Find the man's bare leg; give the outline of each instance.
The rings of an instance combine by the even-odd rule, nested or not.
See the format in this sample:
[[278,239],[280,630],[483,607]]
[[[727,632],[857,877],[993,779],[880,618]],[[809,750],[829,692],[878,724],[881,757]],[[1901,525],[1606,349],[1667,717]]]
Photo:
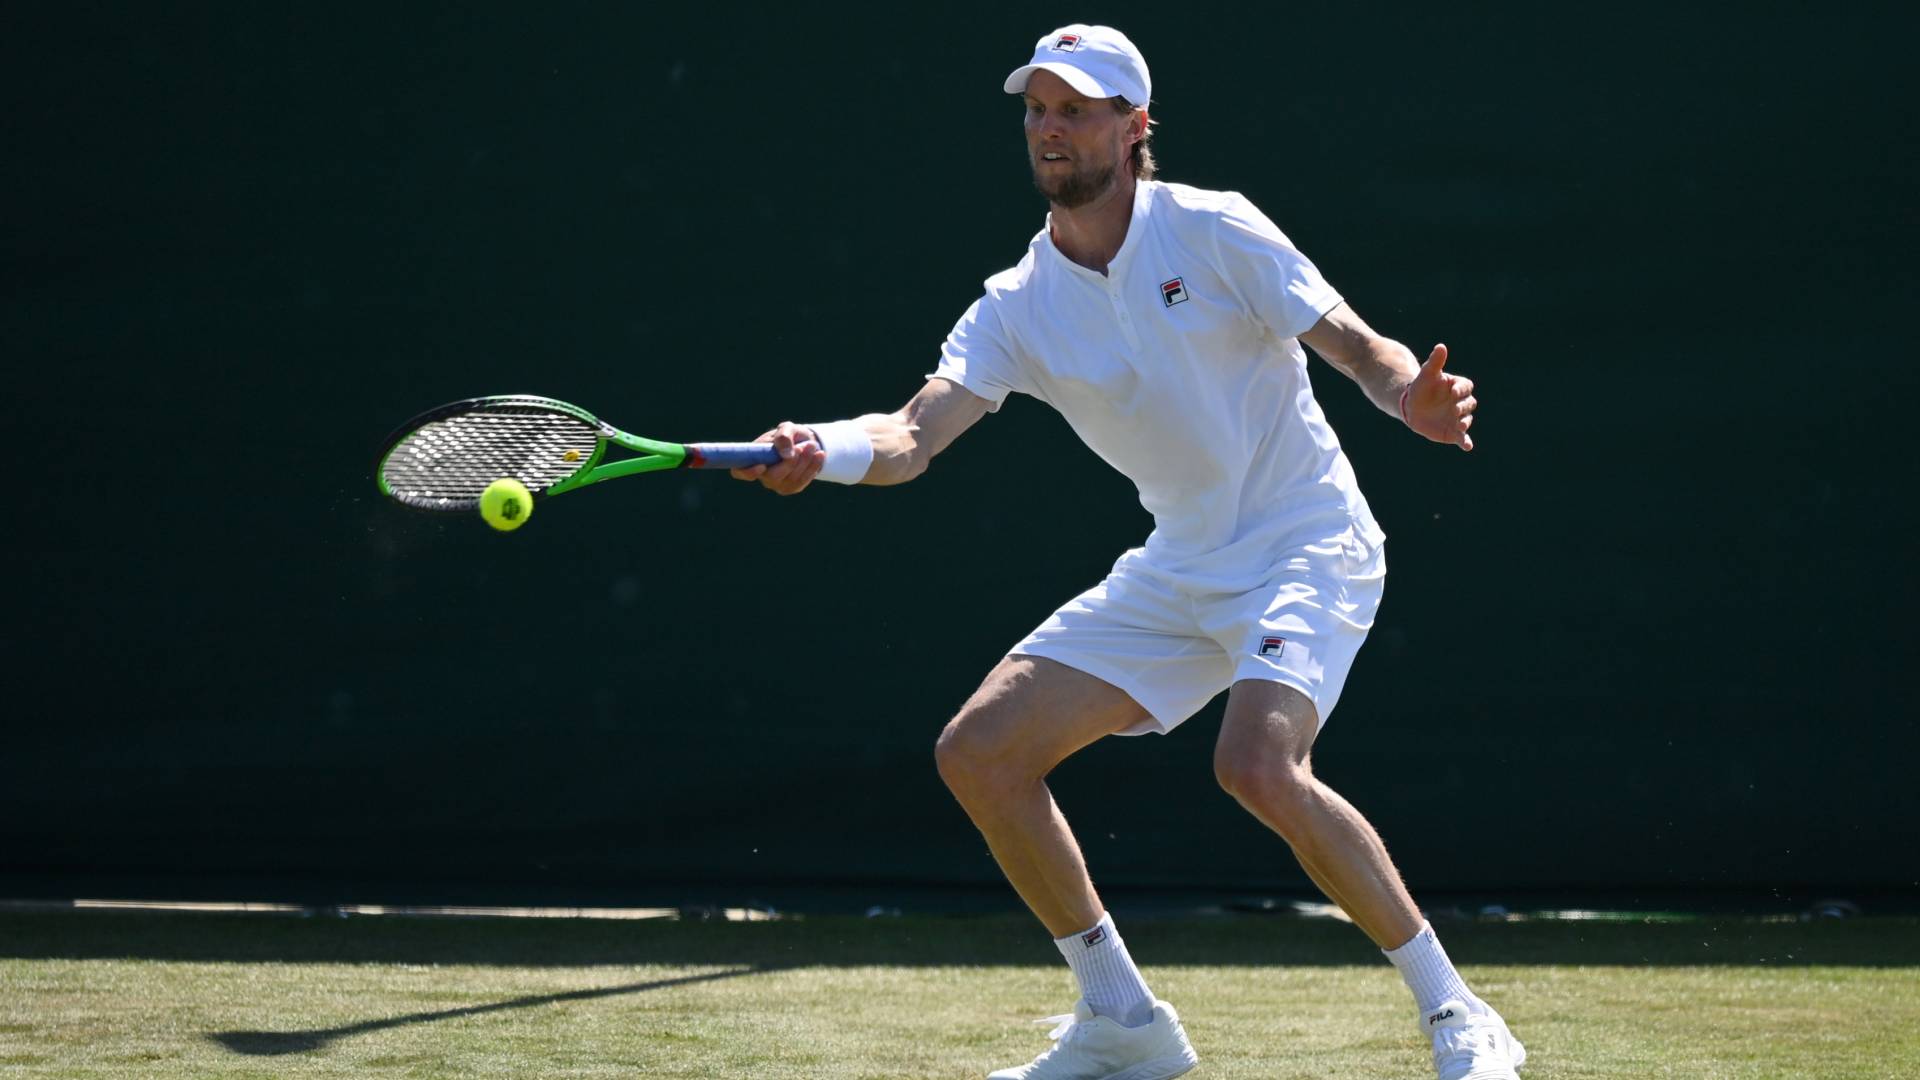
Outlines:
[[[1079,846],[1046,785],[1045,777],[1061,760],[1099,738],[1128,728],[1150,717],[1129,695],[1104,681],[1055,662],[1033,657],[1009,656],[996,667],[940,736],[936,751],[941,774],[981,832],[1007,878],[1045,926],[1073,973],[1094,1026],[1086,1044],[1054,1048],[1063,1057],[1042,1069],[1044,1075],[1081,1076],[1076,1061],[1102,1076],[1112,1072],[1114,1061],[1130,1061],[1155,1075],[1174,1076],[1197,1061],[1172,1009],[1157,1002],[1091,883]],[[994,1073],[993,1077],[1026,1077],[1036,1065]]]
[[1215,754],[1216,775],[1223,788],[1289,844],[1308,875],[1383,950],[1404,945],[1422,930],[1423,921],[1377,833],[1355,808],[1311,773],[1310,750],[1320,725],[1313,703],[1296,689],[1273,681],[1243,680],[1233,685]]
[[1129,1076],[1174,1077],[1199,1062],[1172,1007],[1155,999],[1093,887],[1078,844],[1044,781],[1059,761],[1100,738],[1126,729],[1150,717],[1130,696],[1107,682],[1050,660],[1011,655],[998,664],[939,737],[936,755],[941,775],[983,835],[1005,876],[1048,930],[1079,985],[1082,999],[1069,1026],[1055,1032],[1056,1044],[1028,1064],[995,1071],[987,1080]]
[[1099,679],[1048,659],[1011,655],[1000,662],[940,735],[935,754],[941,775],[983,835],[994,857],[1014,888],[1055,939],[1089,929],[1101,920],[1105,911],[1091,881],[1078,844],[1045,783],[1045,776],[1067,757],[1102,737],[1131,727],[1149,716],[1128,694]]
[[1435,1068],[1441,1077],[1470,1076],[1515,1080],[1526,1053],[1497,1013],[1470,991],[1414,904],[1377,833],[1351,805],[1311,774],[1310,751],[1320,725],[1313,703],[1298,691],[1278,683],[1247,679],[1233,685],[1215,756],[1216,773],[1224,789],[1288,842],[1309,876],[1380,947],[1406,982],[1422,1013],[1422,1030],[1433,1040]]

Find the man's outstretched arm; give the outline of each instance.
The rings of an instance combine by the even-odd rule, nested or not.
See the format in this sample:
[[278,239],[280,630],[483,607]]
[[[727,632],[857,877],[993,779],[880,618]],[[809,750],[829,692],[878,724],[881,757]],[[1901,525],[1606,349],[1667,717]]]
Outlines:
[[[911,480],[925,471],[930,461],[990,410],[991,402],[949,380],[933,377],[902,408],[890,414],[865,414],[854,421],[866,434],[873,447],[872,461],[860,483],[871,485],[893,485]],[[761,482],[768,489],[784,495],[795,494],[807,487],[818,475],[827,458],[810,426],[788,421],[763,434],[755,441],[772,443],[783,457],[779,464],[731,470],[736,479]]]
[[1327,313],[1299,340],[1358,384],[1378,408],[1401,419],[1411,429],[1430,440],[1472,450],[1474,444],[1468,432],[1477,406],[1472,379],[1444,372],[1448,352],[1445,345],[1436,345],[1425,363],[1419,363],[1407,347],[1376,333],[1344,302]]

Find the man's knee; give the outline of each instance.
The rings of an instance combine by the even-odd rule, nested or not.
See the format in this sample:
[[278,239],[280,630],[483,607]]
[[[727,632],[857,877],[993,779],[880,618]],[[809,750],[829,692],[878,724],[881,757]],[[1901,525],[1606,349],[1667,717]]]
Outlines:
[[935,749],[936,766],[942,779],[953,793],[964,800],[975,794],[985,794],[996,785],[1007,783],[1013,770],[1008,759],[1008,749],[995,734],[999,728],[970,706],[948,723],[936,740]]
[[934,749],[937,771],[948,787],[958,790],[977,769],[977,753],[970,735],[963,730],[960,717],[954,717],[943,729],[937,738]]
[[1025,656],[1009,656],[996,666],[937,739],[935,751],[940,776],[964,803],[984,803],[1015,795],[1040,782],[1062,760],[1097,739],[1135,726],[1149,715],[1122,690],[1095,677],[1050,660]]
[[1305,820],[1315,800],[1318,784],[1308,763],[1283,754],[1263,752],[1259,749],[1243,749],[1237,752],[1224,745],[1217,750],[1214,763],[1216,778],[1222,788],[1248,809],[1286,835],[1294,827]]

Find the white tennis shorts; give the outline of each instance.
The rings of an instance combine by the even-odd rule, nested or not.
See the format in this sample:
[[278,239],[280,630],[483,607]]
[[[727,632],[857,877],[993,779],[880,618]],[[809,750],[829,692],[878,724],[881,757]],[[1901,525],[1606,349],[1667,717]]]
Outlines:
[[1009,652],[1047,658],[1092,675],[1126,692],[1153,717],[1121,734],[1169,733],[1239,679],[1277,681],[1300,691],[1314,702],[1322,726],[1332,713],[1355,658],[1373,622],[1382,595],[1386,566],[1383,547],[1359,547],[1348,540],[1303,548],[1280,562],[1264,584],[1247,592],[1194,592],[1150,566],[1139,548],[1122,555],[1106,579],[1068,602]]

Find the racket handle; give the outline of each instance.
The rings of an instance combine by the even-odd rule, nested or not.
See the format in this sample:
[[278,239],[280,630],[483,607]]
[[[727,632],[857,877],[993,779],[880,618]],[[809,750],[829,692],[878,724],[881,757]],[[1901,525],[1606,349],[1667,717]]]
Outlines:
[[685,466],[691,468],[742,468],[761,464],[771,465],[781,460],[777,451],[771,444],[761,443],[686,443]]

